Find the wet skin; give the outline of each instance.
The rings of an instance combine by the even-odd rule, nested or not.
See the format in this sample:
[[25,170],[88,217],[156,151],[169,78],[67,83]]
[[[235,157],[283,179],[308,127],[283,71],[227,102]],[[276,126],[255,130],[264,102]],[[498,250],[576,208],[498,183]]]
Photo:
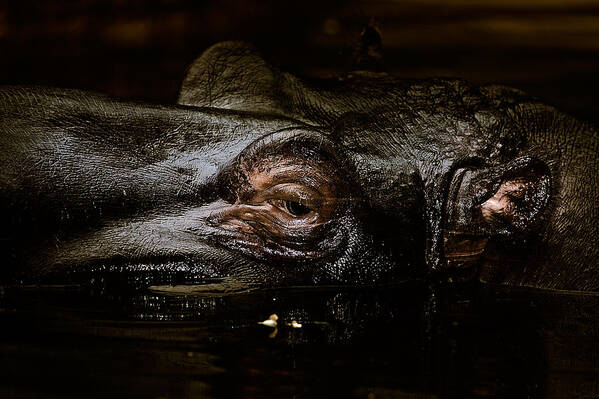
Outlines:
[[458,79],[405,80],[378,73],[355,72],[336,80],[306,82],[272,67],[244,44],[224,43],[210,48],[192,66],[183,83],[177,107],[125,102],[75,90],[7,87],[0,92],[0,208],[4,221],[1,232],[5,278],[35,278],[109,266],[193,273],[198,278],[224,278],[240,287],[337,284],[364,285],[387,283],[412,278],[468,280],[556,289],[599,290],[599,190],[599,133],[593,128],[513,89],[497,86],[475,86]]

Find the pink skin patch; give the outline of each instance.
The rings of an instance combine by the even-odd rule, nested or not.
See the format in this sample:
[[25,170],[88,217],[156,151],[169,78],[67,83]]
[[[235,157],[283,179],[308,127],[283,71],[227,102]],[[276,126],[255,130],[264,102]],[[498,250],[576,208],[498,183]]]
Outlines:
[[524,198],[531,183],[520,180],[509,180],[503,182],[495,194],[481,205],[481,212],[484,219],[490,221],[500,216],[504,217],[514,217],[515,209],[514,199],[520,199]]
[[[493,196],[480,205],[480,210],[482,218],[488,222],[492,222],[499,219],[504,220],[511,221],[519,217],[516,201],[525,198],[532,184],[530,181],[519,179],[511,179],[503,182],[499,187]],[[483,253],[487,245],[488,238],[483,236],[475,237],[469,234],[462,234],[458,232],[447,232],[445,239],[445,258],[452,260],[457,259],[463,261],[467,258],[475,259],[479,255]]]

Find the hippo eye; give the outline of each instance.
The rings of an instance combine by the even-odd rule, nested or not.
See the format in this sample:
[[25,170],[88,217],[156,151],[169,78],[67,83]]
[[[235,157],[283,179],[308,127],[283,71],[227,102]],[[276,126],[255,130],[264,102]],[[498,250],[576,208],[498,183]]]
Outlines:
[[285,200],[284,203],[285,208],[292,216],[297,217],[301,217],[306,215],[310,213],[312,210],[308,207],[300,203],[295,201]]

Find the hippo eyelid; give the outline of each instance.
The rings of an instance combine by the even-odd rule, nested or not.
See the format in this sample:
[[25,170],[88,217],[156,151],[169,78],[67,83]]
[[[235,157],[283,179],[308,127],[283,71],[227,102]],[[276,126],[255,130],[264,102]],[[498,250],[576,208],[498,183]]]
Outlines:
[[273,145],[279,146],[283,146],[290,143],[301,143],[299,142],[312,143],[320,151],[331,155],[335,158],[340,158],[335,155],[339,153],[339,146],[325,136],[325,133],[314,127],[309,127],[303,128],[293,127],[266,134],[249,145],[239,154],[237,162],[241,161],[254,159],[257,154],[266,147]]

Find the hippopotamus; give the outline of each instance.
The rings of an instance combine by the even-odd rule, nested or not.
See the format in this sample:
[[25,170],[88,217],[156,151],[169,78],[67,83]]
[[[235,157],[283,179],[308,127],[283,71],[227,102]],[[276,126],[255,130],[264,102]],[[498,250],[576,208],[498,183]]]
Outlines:
[[460,79],[404,79],[381,72],[356,70],[334,79],[303,79],[275,68],[249,45],[228,41],[209,48],[190,66],[181,86],[177,105],[163,105],[126,101],[84,91],[36,87],[2,87],[0,95],[0,211],[3,219],[1,235],[4,278],[21,281],[102,268],[188,272],[205,279],[227,278],[249,288],[323,285],[360,286],[392,283],[405,280],[468,281],[561,290],[599,290],[599,135],[596,129],[516,89],[497,85],[475,85]]

